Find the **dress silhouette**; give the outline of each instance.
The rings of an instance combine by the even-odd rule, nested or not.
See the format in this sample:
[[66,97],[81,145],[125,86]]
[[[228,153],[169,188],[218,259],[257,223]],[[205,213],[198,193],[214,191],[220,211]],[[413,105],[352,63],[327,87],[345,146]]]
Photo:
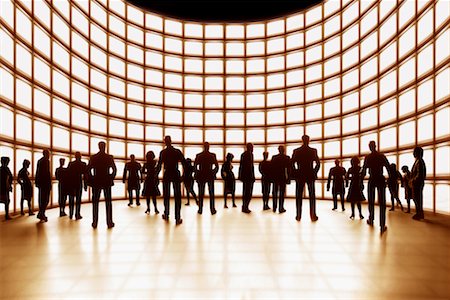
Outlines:
[[344,199],[345,190],[344,186],[344,182],[346,174],[346,169],[340,166],[340,162],[337,158],[335,161],[335,167],[331,168],[329,172],[327,183],[327,191],[331,190],[330,189],[330,183],[332,182],[333,210],[337,210],[338,200],[338,196],[340,196],[342,211],[345,211]]
[[204,146],[204,151],[196,155],[195,162],[194,161],[195,179],[197,180],[199,192],[199,206],[198,213],[202,215],[203,208],[203,204],[205,189],[205,185],[208,184],[209,195],[210,199],[210,210],[212,215],[216,214],[215,203],[215,198],[214,183],[219,167],[216,157],[214,153],[209,152],[209,143],[205,142],[203,146]]
[[81,160],[81,153],[76,151],[75,156],[75,160],[70,162],[68,166],[68,179],[70,183],[69,194],[69,216],[71,220],[75,213],[75,219],[78,220],[82,219],[81,212],[81,201],[83,189],[87,192],[87,164]]
[[155,156],[153,151],[149,151],[146,155],[146,161],[143,166],[142,172],[145,177],[144,187],[142,195],[146,198],[147,207],[146,214],[150,214],[150,199],[151,197],[154,207],[155,213],[158,214],[159,212],[157,208],[157,196],[161,195],[160,191],[158,187],[159,181],[156,172],[156,163]]
[[[136,194],[136,205],[140,207],[140,194],[141,172],[141,164],[135,160],[135,156],[133,153],[130,157],[131,161],[126,163],[124,168],[123,175],[123,183],[127,183],[127,188],[129,199],[128,207],[133,204],[133,190]],[[128,178],[127,176],[128,173]]]
[[291,162],[290,157],[285,154],[285,147],[281,145],[278,148],[279,154],[273,156],[271,161],[270,170],[269,172],[272,174],[273,186],[273,211],[276,212],[278,206],[279,213],[283,213],[286,211],[284,207],[284,201],[285,197],[286,185],[289,182],[291,174]]
[[175,217],[177,225],[182,223],[181,214],[181,178],[178,166],[179,161],[184,165],[184,157],[181,151],[172,146],[171,136],[166,136],[164,140],[165,142],[166,148],[161,151],[156,170],[157,176],[161,170],[162,165],[164,165],[163,184],[163,191],[165,211],[162,217],[165,221],[169,220],[170,204],[170,184],[172,183],[174,192],[175,204]]
[[21,170],[19,170],[18,175],[18,183],[20,184],[21,188],[21,215],[24,215],[24,201],[27,201],[28,207],[28,212],[30,216],[35,214],[32,211],[32,203],[31,205],[33,194],[33,190],[31,181],[29,177],[30,173],[29,173],[28,169],[30,166],[30,161],[26,159],[23,162],[23,166]]
[[420,147],[416,147],[413,152],[413,154],[416,159],[413,165],[411,172],[411,179],[412,193],[413,199],[415,203],[416,209],[416,214],[412,217],[416,220],[424,219],[423,202],[423,191],[426,175],[426,167],[425,162],[423,159],[423,149]]
[[68,193],[69,195],[69,185],[68,170],[64,167],[65,161],[64,157],[59,159],[60,165],[55,171],[55,177],[57,181],[58,179],[58,202],[60,210],[60,217],[66,216],[65,209]]
[[197,205],[198,205],[198,200],[194,190],[194,167],[191,159],[187,158],[183,167],[183,173],[182,180],[184,184],[186,190],[187,202],[184,204],[188,206],[190,205],[190,195],[192,195]]
[[228,208],[227,203],[227,196],[231,194],[233,208],[234,207],[236,207],[235,200],[235,187],[236,183],[235,176],[232,170],[233,170],[232,159],[233,161],[234,156],[232,153],[228,153],[226,157],[226,161],[223,164],[221,170],[221,176],[224,181],[224,208]]
[[394,211],[395,209],[395,205],[394,200],[396,200],[398,206],[400,206],[400,208],[403,212],[403,206],[399,198],[399,183],[402,179],[402,175],[398,172],[396,165],[397,164],[392,163],[391,165],[390,163],[390,170],[388,180],[388,186],[391,196],[391,206],[390,211]]
[[243,199],[242,212],[246,213],[250,213],[249,205],[251,200],[254,182],[255,182],[254,166],[253,145],[252,143],[247,143],[246,147],[246,151],[241,155],[239,169],[238,178],[243,184],[243,191],[242,195]]
[[366,200],[363,193],[363,187],[364,189],[361,173],[360,161],[358,157],[354,156],[351,160],[351,166],[348,170],[345,177],[346,181],[347,188],[350,180],[350,187],[347,196],[347,201],[351,202],[351,209],[352,213],[349,219],[354,219],[355,215],[355,206],[356,204],[359,212],[360,219],[364,219],[361,208],[361,202]]
[[380,229],[381,233],[387,230],[386,224],[386,202],[385,195],[386,185],[385,178],[383,175],[383,166],[390,173],[389,163],[386,157],[381,153],[376,150],[376,144],[373,140],[369,144],[369,148],[371,153],[365,157],[362,172],[362,180],[365,176],[368,169],[369,170],[368,191],[369,218],[367,221],[368,225],[373,225],[374,218],[375,196],[375,192],[378,191],[378,197],[380,212]]
[[39,208],[39,212],[37,218],[47,223],[48,219],[45,214],[46,209],[48,205],[52,183],[51,173],[50,168],[50,159],[49,161],[50,154],[49,150],[44,150],[42,158],[38,160],[37,165],[35,177],[35,184],[39,191],[38,194]]
[[296,215],[296,220],[301,221],[302,208],[303,192],[305,183],[308,187],[310,206],[310,217],[313,222],[318,220],[316,213],[315,182],[317,178],[317,174],[320,168],[320,161],[317,154],[317,150],[309,147],[309,136],[305,135],[302,138],[303,144],[302,146],[294,150],[292,157],[293,171],[293,175],[296,181],[296,206],[297,210]]
[[13,176],[8,166],[10,159],[9,157],[1,157],[0,176],[0,203],[3,203],[5,206],[5,220],[10,220],[11,218],[9,214],[10,194],[12,191]]
[[407,211],[405,212],[409,213],[411,212],[410,207],[411,200],[413,199],[412,196],[412,191],[411,178],[412,180],[411,173],[408,167],[406,166],[402,166],[402,171],[404,174],[402,178],[401,185],[404,189],[405,195],[405,199],[407,203]]
[[269,204],[269,200],[271,188],[272,180],[271,171],[271,163],[272,162],[268,161],[268,157],[269,153],[267,152],[263,152],[263,159],[264,160],[259,163],[259,171],[261,174],[261,184],[263,200],[263,210],[267,210],[270,209]]
[[93,218],[92,227],[97,229],[98,219],[98,214],[99,202],[101,191],[105,192],[104,193],[106,208],[106,219],[108,228],[114,227],[114,224],[112,216],[112,202],[111,191],[117,171],[113,156],[106,153],[106,142],[99,142],[99,152],[96,154],[91,156],[87,167],[88,181],[89,185],[92,186],[92,194]]

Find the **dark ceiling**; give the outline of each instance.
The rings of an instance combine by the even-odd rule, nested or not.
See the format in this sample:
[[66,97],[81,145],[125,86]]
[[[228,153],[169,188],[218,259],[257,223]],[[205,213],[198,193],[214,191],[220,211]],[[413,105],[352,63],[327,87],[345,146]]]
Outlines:
[[266,20],[288,15],[305,9],[321,2],[324,0],[227,0],[160,0],[156,1],[148,0],[127,0],[128,2],[152,12],[166,16],[184,20],[204,22],[246,22]]

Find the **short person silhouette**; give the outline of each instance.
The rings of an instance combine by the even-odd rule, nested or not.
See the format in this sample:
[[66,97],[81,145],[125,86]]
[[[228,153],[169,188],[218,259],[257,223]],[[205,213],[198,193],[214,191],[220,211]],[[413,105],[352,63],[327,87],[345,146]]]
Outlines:
[[345,190],[344,183],[346,172],[345,168],[340,166],[340,162],[337,158],[335,161],[335,167],[331,168],[329,172],[327,183],[327,191],[331,190],[330,189],[330,183],[332,182],[333,210],[336,210],[338,205],[338,196],[340,196],[342,211],[345,211],[344,198]]
[[24,201],[27,201],[28,205],[28,212],[30,216],[34,214],[32,210],[32,204],[33,190],[31,181],[29,177],[30,174],[28,170],[30,166],[30,161],[26,159],[23,161],[23,165],[22,169],[18,172],[18,183],[20,184],[21,188],[21,215],[24,215]]
[[5,220],[10,220],[11,218],[9,214],[10,194],[12,191],[13,176],[8,166],[10,159],[9,157],[1,157],[0,176],[0,203],[3,203],[5,206]]
[[141,173],[141,164],[135,160],[135,154],[130,154],[130,161],[126,163],[124,168],[123,175],[123,183],[127,183],[127,188],[129,201],[128,206],[131,206],[133,203],[133,191],[135,191],[136,197],[136,205],[140,207],[140,187],[142,174]]

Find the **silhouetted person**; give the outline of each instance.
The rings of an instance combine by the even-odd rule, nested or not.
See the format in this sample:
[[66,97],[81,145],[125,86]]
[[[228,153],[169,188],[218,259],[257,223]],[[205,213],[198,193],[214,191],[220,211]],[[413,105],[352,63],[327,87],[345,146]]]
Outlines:
[[342,211],[345,211],[344,199],[345,190],[344,186],[344,182],[346,174],[346,169],[340,166],[340,162],[337,158],[335,161],[335,167],[331,168],[329,172],[327,183],[327,191],[331,190],[330,189],[330,184],[332,180],[333,210],[337,210],[338,196],[340,196]]
[[209,144],[210,143],[206,142],[202,145],[204,146],[204,151],[196,155],[194,164],[195,176],[198,184],[199,194],[199,206],[198,213],[202,215],[203,204],[205,189],[205,185],[208,184],[208,188],[210,200],[210,210],[212,215],[216,214],[215,204],[214,181],[216,179],[216,175],[219,169],[219,166],[216,157],[214,153],[209,152]]
[[183,173],[182,180],[184,184],[186,190],[187,202],[184,204],[188,206],[190,205],[190,195],[192,195],[197,205],[198,205],[198,200],[194,190],[194,177],[193,175],[195,170],[191,159],[187,158],[183,167]]
[[146,155],[146,161],[143,166],[142,173],[144,175],[146,175],[144,183],[144,186],[142,195],[146,198],[147,208],[145,212],[146,214],[150,214],[150,198],[151,196],[154,207],[155,213],[158,214],[159,212],[157,208],[157,196],[161,195],[159,188],[158,189],[159,181],[156,172],[156,164],[155,155],[153,151],[149,151]]
[[283,213],[286,211],[284,207],[284,202],[285,196],[286,186],[289,182],[291,174],[291,162],[290,157],[285,154],[285,147],[281,145],[278,148],[279,154],[273,156],[271,162],[269,171],[273,180],[273,211],[276,212],[278,205],[279,213]]
[[92,187],[92,195],[93,217],[92,227],[97,229],[98,219],[98,214],[99,202],[101,191],[105,192],[104,193],[106,208],[106,219],[108,228],[114,227],[112,215],[112,200],[111,191],[117,171],[113,156],[106,153],[106,142],[99,142],[99,152],[96,154],[91,156],[89,163],[87,167],[88,181]]
[[242,212],[246,213],[250,213],[249,205],[251,200],[254,182],[255,182],[254,166],[253,145],[252,143],[247,143],[246,147],[246,151],[241,155],[240,162],[238,178],[243,184],[243,191],[242,195],[243,199]]
[[364,219],[361,208],[361,202],[366,200],[363,193],[364,184],[363,186],[363,179],[360,172],[361,172],[360,161],[358,157],[354,156],[351,160],[351,166],[348,170],[345,177],[346,179],[346,186],[348,187],[350,180],[350,187],[347,196],[347,201],[351,202],[351,209],[352,213],[349,219],[354,219],[355,215],[355,205],[356,203],[359,213],[360,219]]
[[310,217],[313,222],[318,220],[316,213],[315,182],[317,178],[317,174],[320,168],[320,161],[318,157],[316,149],[309,147],[309,142],[310,138],[307,134],[302,137],[303,144],[302,146],[294,150],[292,157],[292,163],[293,173],[296,180],[296,206],[297,210],[296,217],[297,222],[301,220],[302,208],[303,192],[305,183],[308,187],[310,206]]
[[[140,194],[141,172],[141,164],[135,160],[135,155],[131,153],[130,158],[131,161],[126,163],[124,168],[123,175],[123,183],[127,183],[127,188],[129,199],[128,207],[133,204],[133,190],[136,194],[136,205],[140,207]],[[128,178],[126,177],[128,173]]]
[[386,220],[386,202],[385,195],[386,185],[385,178],[383,175],[383,166],[390,173],[389,163],[386,157],[381,153],[376,150],[376,144],[374,141],[370,141],[369,146],[371,153],[365,157],[363,166],[362,171],[362,180],[365,176],[368,169],[369,170],[368,191],[369,218],[366,223],[373,226],[374,217],[375,195],[376,189],[378,193],[378,198],[380,210],[380,226],[381,234],[388,229],[385,224]]
[[[272,181],[271,170],[271,163],[272,162],[268,161],[268,157],[269,153],[267,152],[263,152],[263,159],[264,160],[259,163],[259,171],[261,174],[261,184],[263,200],[263,210],[267,210],[270,209],[269,204],[269,200],[271,188]],[[276,210],[274,207],[274,211]]]
[[169,220],[170,204],[170,184],[172,183],[174,192],[175,204],[175,216],[177,225],[182,223],[180,212],[181,208],[181,178],[178,166],[179,161],[184,165],[184,157],[181,151],[172,146],[171,136],[165,136],[164,140],[166,148],[161,151],[156,170],[157,177],[161,170],[162,164],[164,164],[163,185],[163,190],[164,202],[165,210],[162,218],[167,221]]
[[8,166],[10,159],[9,157],[1,157],[0,176],[0,203],[3,203],[5,206],[5,220],[10,220],[11,218],[9,215],[10,193],[12,190],[13,176]]
[[221,170],[221,176],[224,181],[224,208],[228,208],[227,203],[227,196],[231,194],[233,208],[234,207],[236,207],[235,200],[235,187],[236,183],[235,176],[232,170],[233,168],[232,161],[234,157],[233,153],[228,153],[226,157],[226,161],[223,164]]
[[38,194],[39,208],[39,212],[37,218],[47,223],[48,219],[45,215],[45,211],[48,205],[52,183],[51,173],[50,168],[50,159],[49,161],[50,153],[47,149],[43,151],[43,157],[38,160],[37,165],[35,177],[35,184],[39,191]]
[[402,166],[402,171],[404,174],[402,178],[401,185],[404,189],[405,193],[405,199],[407,203],[407,213],[410,213],[410,203],[413,198],[412,197],[412,193],[411,176],[411,172],[410,172],[408,167],[406,166]]
[[31,205],[33,194],[33,190],[31,181],[29,177],[30,173],[29,173],[28,169],[30,166],[30,161],[26,159],[23,162],[23,166],[21,170],[19,170],[18,175],[18,183],[20,184],[21,188],[21,215],[24,215],[24,201],[27,201],[28,207],[28,212],[30,216],[35,214],[32,211],[32,205]]
[[394,200],[396,200],[398,206],[400,206],[400,208],[403,212],[403,206],[400,200],[398,195],[399,193],[399,181],[401,181],[402,177],[400,173],[399,173],[397,169],[396,164],[392,163],[391,165],[390,163],[390,171],[388,179],[388,186],[391,196],[391,206],[390,211],[394,211],[395,209],[395,205]]
[[411,172],[411,180],[412,192],[413,199],[415,203],[416,209],[416,213],[412,218],[416,220],[424,219],[423,202],[423,191],[426,175],[426,167],[425,163],[423,159],[423,149],[420,147],[415,147],[413,153],[413,154],[416,159],[413,165]]
[[69,182],[68,180],[67,169],[64,167],[65,161],[64,157],[59,159],[60,164],[58,168],[56,168],[55,173],[55,177],[57,181],[58,179],[58,201],[60,212],[60,217],[66,216],[65,209],[68,193],[69,195]]
[[75,160],[69,163],[67,170],[70,184],[69,199],[69,216],[71,220],[75,212],[75,219],[77,220],[82,219],[81,212],[81,203],[83,188],[87,192],[87,182],[88,178],[87,169],[87,164],[81,160],[81,153],[76,151],[75,156]]

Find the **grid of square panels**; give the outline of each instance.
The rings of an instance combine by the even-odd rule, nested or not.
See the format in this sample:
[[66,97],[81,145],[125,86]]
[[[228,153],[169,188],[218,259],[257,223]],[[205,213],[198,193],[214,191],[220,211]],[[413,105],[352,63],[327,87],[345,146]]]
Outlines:
[[[146,151],[160,152],[164,135],[171,135],[176,145],[190,158],[200,151],[203,141],[209,141],[221,162],[229,151],[238,158],[247,142],[255,143],[255,161],[261,160],[263,150],[275,155],[278,144],[285,144],[289,154],[298,146],[304,133],[309,134],[323,162],[316,190],[320,198],[329,198],[322,185],[335,158],[340,158],[348,168],[350,156],[367,154],[369,140],[375,140],[391,161],[400,166],[413,164],[412,149],[416,144],[424,146],[428,172],[425,202],[426,208],[450,213],[449,184],[450,179],[449,106],[450,56],[449,3],[445,1],[327,1],[304,12],[265,22],[244,24],[204,24],[178,21],[144,12],[122,1],[8,1],[1,2],[1,117],[0,140],[1,154],[13,157],[15,174],[24,158],[32,160],[34,166],[42,148],[51,148],[54,166],[60,157],[72,158],[75,151],[81,151],[85,158],[96,152],[98,140],[107,140],[109,152],[115,155],[120,172],[130,153],[142,160]],[[118,198],[125,197],[124,187],[118,180],[113,194]],[[288,186],[288,196],[294,196],[294,184]],[[222,183],[218,180],[215,186],[220,195]],[[254,191],[258,194],[261,187],[257,184]]]

